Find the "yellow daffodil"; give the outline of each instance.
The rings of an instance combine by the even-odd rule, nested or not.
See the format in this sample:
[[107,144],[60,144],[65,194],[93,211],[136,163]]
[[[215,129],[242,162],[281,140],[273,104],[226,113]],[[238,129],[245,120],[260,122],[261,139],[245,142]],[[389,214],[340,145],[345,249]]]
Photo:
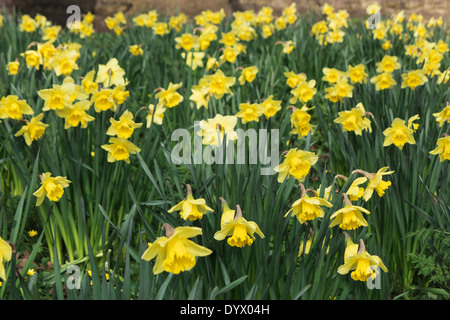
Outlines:
[[254,104],[246,103],[242,103],[238,106],[240,111],[235,115],[240,118],[241,118],[241,122],[244,124],[253,121],[259,122],[259,117],[264,114],[264,110],[261,104],[253,103]]
[[65,119],[64,129],[68,129],[71,127],[77,127],[79,124],[81,128],[87,128],[88,122],[95,120],[95,118],[89,115],[87,112],[90,108],[90,100],[82,100],[78,101],[72,105],[68,106],[62,110],[56,110],[56,114],[60,117]]
[[38,69],[41,64],[42,64],[43,60],[42,61],[42,56],[38,51],[32,50],[28,50],[23,53],[21,53],[21,57],[22,55],[25,59],[27,67],[30,68],[34,67],[34,68]]
[[398,57],[394,56],[385,55],[380,62],[377,62],[376,65],[377,69],[375,70],[379,73],[385,73],[383,72],[391,73],[395,70],[400,69],[401,65],[398,61]]
[[367,178],[365,177],[359,177],[354,180],[348,189],[346,193],[349,197],[350,201],[356,201],[364,195],[364,190],[365,189],[359,186],[367,181]]
[[97,83],[102,83],[104,87],[109,87],[113,86],[124,85],[126,81],[124,80],[125,73],[124,69],[121,68],[116,58],[112,58],[112,59],[108,61],[105,65],[99,64],[98,69],[96,80]]
[[342,111],[338,113],[339,117],[334,120],[333,122],[342,124],[343,131],[346,132],[346,131],[355,132],[356,135],[362,135],[362,130],[367,130],[372,133],[371,122],[366,116],[367,114],[362,103],[358,103],[356,106],[349,111]]
[[250,246],[254,242],[255,238],[254,233],[257,233],[261,238],[265,237],[259,227],[256,223],[252,221],[248,221],[242,216],[242,212],[239,205],[236,205],[236,213],[234,218],[232,221],[224,222],[221,226],[221,230],[216,232],[214,235],[214,239],[220,241],[224,240],[227,236],[231,236],[227,239],[227,243],[231,246],[239,247]]
[[273,100],[273,95],[271,95],[261,103],[261,107],[262,107],[264,111],[264,115],[266,119],[268,119],[272,117],[280,110],[281,110],[281,100]]
[[4,265],[4,261],[10,261],[12,256],[12,249],[11,245],[0,237],[0,278],[6,281],[6,271]]
[[162,125],[164,117],[164,112],[165,114],[166,109],[160,107],[155,109],[155,108],[154,104],[150,104],[147,109],[148,115],[147,113],[146,120],[146,127],[149,128],[151,127],[152,123],[155,123],[159,125]]
[[55,54],[51,56],[48,61],[47,68],[54,71],[57,76],[64,75],[66,76],[71,74],[74,70],[78,70],[79,68],[76,61],[79,56],[79,52],[77,50],[69,49],[65,49],[57,50]]
[[93,71],[88,72],[82,80],[81,85],[86,93],[89,94],[96,92],[98,89],[98,82],[97,84],[94,80],[95,76],[95,70],[91,70]]
[[346,77],[345,72],[339,70],[335,68],[328,68],[326,67],[322,69],[322,71],[324,75],[322,78],[322,80],[327,82],[331,84],[336,83],[344,77]]
[[302,183],[309,172],[311,168],[318,160],[318,156],[311,152],[301,150],[297,150],[297,147],[289,150],[285,156],[284,162],[273,169],[279,173],[278,178],[278,182],[281,183],[291,176],[291,175]]
[[291,71],[292,72],[285,72],[284,75],[287,78],[286,83],[290,88],[294,88],[299,84],[306,81],[307,78],[305,74],[303,73],[295,74],[295,73]]
[[37,201],[36,206],[40,206],[46,197],[51,201],[58,202],[63,195],[64,191],[63,189],[69,186],[70,181],[66,179],[66,177],[59,176],[55,177],[51,177],[52,174],[50,172],[46,172],[40,176],[41,182],[41,187],[37,191],[32,194],[37,197]]
[[290,134],[296,134],[301,137],[309,135],[308,134],[314,127],[310,122],[311,116],[308,111],[314,108],[308,108],[305,103],[300,109],[292,106],[288,107],[293,110],[293,111],[290,117],[291,127],[293,128],[290,132]]
[[139,152],[142,150],[131,142],[125,139],[112,137],[109,140],[110,145],[106,144],[101,146],[104,150],[108,151],[108,156],[107,158],[108,162],[112,162],[124,160],[127,163],[131,163],[129,158],[130,154],[134,154]]
[[409,87],[413,90],[418,86],[425,84],[428,80],[424,69],[419,69],[417,70],[413,70],[408,72],[404,74],[402,74],[402,78],[403,80],[401,86],[401,88]]
[[175,274],[189,270],[194,267],[196,262],[195,258],[196,256],[203,257],[213,253],[210,249],[203,247],[188,239],[202,234],[202,229],[197,227],[180,227],[174,228],[166,223],[162,227],[167,234],[158,238],[146,249],[142,256],[143,260],[149,261],[157,256],[153,271],[154,275],[159,274],[165,271]]
[[226,134],[226,145],[229,141],[238,139],[237,133],[233,130],[237,123],[237,116],[224,116],[217,114],[214,118],[206,120],[202,120],[200,123],[200,130],[196,133],[202,137],[202,143],[207,145],[211,145],[218,146],[223,143],[224,138]]
[[291,94],[293,95],[289,101],[289,103],[293,104],[300,100],[301,103],[305,103],[309,101],[313,98],[317,91],[315,87],[316,81],[314,80],[309,80],[311,81],[306,81],[299,84],[291,90]]
[[329,226],[331,228],[337,225],[343,230],[353,230],[361,226],[366,226],[368,225],[367,221],[366,221],[361,213],[370,214],[368,210],[362,207],[353,205],[348,198],[347,194],[343,194],[345,201],[345,207],[336,211],[331,215],[330,220],[332,220]]
[[198,38],[192,34],[188,33],[184,33],[179,37],[175,37],[176,46],[174,46],[178,49],[182,48],[183,49],[187,52],[191,51],[195,46],[198,46]]
[[117,109],[117,105],[116,102],[114,98],[113,91],[112,89],[106,89],[104,88],[99,91],[93,93],[90,102],[94,104],[94,108],[97,113],[108,110],[112,110],[114,113]]
[[351,250],[349,251],[344,259],[344,264],[339,267],[337,271],[339,274],[344,275],[352,270],[356,270],[351,273],[352,279],[356,281],[361,281],[366,282],[370,277],[373,281],[377,274],[374,267],[380,267],[384,272],[388,272],[387,268],[379,257],[375,255],[370,255],[366,250],[364,243],[361,238],[359,248],[355,255],[355,246],[352,242],[346,247],[351,246]]
[[10,118],[16,120],[21,120],[24,114],[27,115],[33,115],[34,113],[33,109],[31,108],[25,100],[20,100],[18,96],[14,95],[9,95],[0,99],[0,118],[5,119]]
[[111,125],[108,129],[106,133],[107,135],[116,136],[119,138],[128,139],[133,133],[135,128],[140,128],[142,125],[142,123],[135,123],[133,120],[133,114],[127,109],[120,117],[118,121],[112,118],[110,119]]
[[359,65],[353,66],[349,65],[346,74],[350,79],[351,83],[366,83],[367,81],[368,75],[365,70],[365,66],[361,64],[357,64]]
[[218,198],[221,200],[222,204],[222,212],[220,225],[222,226],[225,222],[230,222],[234,220],[235,214],[236,211],[231,209],[228,205],[227,201],[222,197]]
[[236,77],[226,77],[224,73],[219,69],[214,74],[203,77],[208,81],[209,92],[213,95],[216,100],[222,98],[224,94],[233,94],[230,89],[236,82]]
[[203,67],[204,63],[203,62],[204,57],[206,56],[205,52],[186,52],[181,52],[181,57],[186,60],[186,65],[190,67],[192,70],[196,70],[199,67]]
[[6,69],[8,73],[8,75],[16,75],[18,72],[20,64],[19,61],[12,61],[14,62],[10,62],[6,65]]
[[25,14],[23,16],[22,14],[21,24],[20,22],[19,29],[20,31],[24,31],[29,33],[33,32],[37,30],[39,26],[39,23],[34,19],[29,16],[30,15]]
[[197,109],[204,107],[208,110],[209,104],[210,95],[209,92],[208,81],[203,78],[199,81],[199,85],[193,85],[191,89],[192,94],[189,98],[189,100],[194,102],[196,106]]
[[34,117],[27,122],[15,135],[15,137],[17,137],[23,135],[26,143],[29,147],[32,143],[32,142],[41,138],[44,133],[45,129],[50,125],[42,123],[41,121],[43,118],[44,114],[42,113]]
[[435,155],[439,155],[439,159],[441,163],[445,160],[450,160],[450,136],[445,136],[443,137],[438,139],[436,143],[437,144],[437,148],[433,149],[435,150],[430,151],[430,154]]
[[[295,201],[292,205],[291,209],[286,213],[285,217],[292,212],[292,215],[296,216],[301,225],[305,222],[313,220],[317,218],[321,218],[324,216],[324,212],[321,206],[332,207],[332,204],[324,199],[316,196],[312,197],[309,197],[305,188],[303,184],[300,184],[301,190],[301,198]],[[315,193],[315,191],[311,191]]]
[[132,55],[136,56],[143,55],[144,52],[141,46],[139,45],[132,45],[130,46],[129,47],[129,51]]
[[446,107],[443,108],[443,110],[437,113],[433,113],[433,115],[436,119],[439,125],[439,127],[442,127],[443,124],[446,123],[450,122],[450,104],[447,104]]
[[359,173],[366,177],[369,181],[368,185],[365,190],[363,197],[364,200],[367,201],[371,198],[374,190],[376,191],[379,197],[383,196],[385,192],[392,183],[389,181],[385,181],[382,179],[384,175],[392,174],[395,171],[387,171],[389,167],[382,167],[375,173],[369,173],[365,171],[358,169],[353,171],[353,173]]
[[406,143],[412,144],[416,144],[415,140],[413,136],[414,131],[413,121],[420,117],[416,115],[411,117],[408,122],[408,126],[405,125],[405,121],[401,119],[397,118],[392,123],[391,127],[387,128],[383,133],[385,135],[385,139],[383,145],[385,147],[393,144],[402,150]]
[[206,201],[202,198],[194,199],[190,185],[187,185],[187,195],[185,199],[174,206],[168,210],[168,213],[171,213],[175,211],[179,211],[180,217],[185,220],[193,221],[202,218],[208,211],[213,213],[213,209],[212,209],[206,205]]
[[52,89],[43,89],[38,91],[38,96],[45,101],[44,104],[43,111],[56,110],[61,110],[68,106],[70,106],[72,102],[71,96],[75,93],[75,84],[69,81],[65,81],[62,85],[56,85],[54,84]]
[[373,77],[370,80],[370,82],[375,84],[376,86],[376,90],[378,91],[388,89],[397,84],[397,83],[394,79],[391,73],[387,72],[385,72]]
[[175,91],[182,87],[182,83],[176,84],[170,83],[168,88],[167,90],[163,89],[160,90],[155,96],[156,99],[159,99],[157,106],[159,108],[172,108],[178,105],[184,100],[183,96],[179,94],[179,93]]
[[255,79],[256,75],[258,72],[258,68],[255,66],[251,66],[243,69],[241,75],[238,79],[239,83],[242,85],[247,82],[251,83]]

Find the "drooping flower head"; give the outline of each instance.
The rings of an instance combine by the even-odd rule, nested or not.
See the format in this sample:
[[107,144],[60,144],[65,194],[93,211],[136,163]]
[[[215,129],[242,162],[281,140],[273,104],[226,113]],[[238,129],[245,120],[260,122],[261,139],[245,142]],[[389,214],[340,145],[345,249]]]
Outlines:
[[363,217],[362,213],[369,214],[371,213],[368,210],[362,207],[353,205],[348,198],[348,197],[345,193],[343,194],[345,201],[345,207],[336,211],[336,212],[331,215],[330,220],[332,220],[329,226],[330,228],[338,225],[343,230],[353,230],[361,226],[367,226],[368,224],[364,217]]
[[197,227],[188,227],[186,226],[174,228],[165,222],[162,227],[165,231],[166,235],[158,238],[146,249],[142,256],[143,260],[149,261],[157,256],[153,271],[154,275],[159,274],[165,271],[175,274],[182,272],[191,270],[196,264],[195,256],[203,257],[212,253],[213,252],[209,249],[202,246],[188,239],[202,234],[202,229]]
[[227,240],[227,242],[230,246],[243,247],[247,245],[250,246],[254,242],[255,238],[254,233],[257,233],[261,238],[265,237],[259,227],[256,223],[252,221],[248,221],[242,216],[242,212],[238,204],[236,207],[236,213],[234,219],[231,221],[224,222],[221,226],[221,230],[215,233],[214,238],[219,241],[224,240],[227,236],[231,236]]
[[339,274],[344,275],[353,270],[354,270],[351,274],[351,278],[356,281],[361,281],[365,282],[370,278],[373,280],[377,275],[377,267],[380,267],[383,271],[388,272],[387,268],[379,257],[375,255],[370,255],[366,250],[363,240],[361,238],[360,242],[359,249],[355,254],[355,249],[358,245],[353,244],[351,241],[347,242],[347,246],[346,253],[344,259],[344,264],[339,267],[337,271]]
[[299,222],[302,224],[307,221],[310,221],[324,216],[324,212],[321,206],[332,207],[332,204],[326,200],[317,196],[311,197],[308,196],[307,191],[311,191],[315,193],[315,191],[311,190],[306,190],[303,184],[300,183],[301,190],[302,194],[300,199],[296,200],[292,205],[291,209],[286,213],[285,218],[292,211],[292,215],[296,216]]
[[175,211],[179,211],[180,217],[185,220],[193,221],[202,218],[205,213],[210,212],[214,210],[207,206],[205,199],[201,198],[197,199],[194,199],[191,186],[188,183],[187,188],[187,195],[185,199],[174,206],[168,210],[168,213],[171,213]]
[[113,137],[108,140],[110,144],[106,144],[101,146],[104,150],[108,151],[108,159],[107,157],[108,162],[112,162],[124,160],[126,163],[130,163],[130,154],[134,154],[139,152],[142,150],[128,140],[121,138],[117,138]]

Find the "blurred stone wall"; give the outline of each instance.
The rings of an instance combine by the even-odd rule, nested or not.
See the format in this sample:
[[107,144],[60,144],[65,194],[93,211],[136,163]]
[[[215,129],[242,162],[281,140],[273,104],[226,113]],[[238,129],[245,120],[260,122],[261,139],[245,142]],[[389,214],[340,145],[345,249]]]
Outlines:
[[257,11],[263,6],[271,6],[274,10],[274,14],[278,15],[284,8],[295,2],[299,11],[305,13],[311,10],[319,11],[325,2],[333,6],[338,10],[343,9],[348,11],[351,17],[366,17],[365,8],[374,2],[378,2],[382,6],[381,14],[385,17],[404,9],[406,15],[411,13],[422,14],[426,19],[442,16],[447,22],[450,11],[450,0],[362,0],[358,1],[350,0],[81,0],[0,0],[0,5],[14,6],[22,12],[33,15],[39,13],[45,15],[56,23],[64,23],[69,16],[66,12],[66,8],[70,5],[78,5],[82,12],[93,12],[96,16],[96,27],[103,28],[103,18],[122,10],[125,14],[133,15],[155,9],[170,15],[180,12],[185,13],[188,17],[192,17],[207,9],[214,11],[222,9],[228,14],[234,11],[240,11],[252,9]]

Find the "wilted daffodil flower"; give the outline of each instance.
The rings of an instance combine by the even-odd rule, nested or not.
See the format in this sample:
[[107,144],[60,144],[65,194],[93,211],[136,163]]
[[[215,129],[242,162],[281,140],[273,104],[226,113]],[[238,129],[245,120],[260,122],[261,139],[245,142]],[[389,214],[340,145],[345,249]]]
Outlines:
[[343,230],[353,230],[361,226],[366,226],[368,225],[367,221],[366,221],[361,213],[370,214],[368,210],[362,207],[358,206],[354,206],[348,198],[347,194],[343,193],[344,198],[345,202],[345,207],[337,211],[331,215],[330,220],[333,220],[329,226],[330,228],[338,225]]
[[399,118],[395,118],[390,128],[388,128],[382,133],[386,136],[383,144],[384,147],[395,144],[401,151],[406,143],[412,144],[416,143],[414,138],[412,134],[413,134],[418,125],[413,124],[413,120],[419,119],[419,115],[415,115],[408,120],[408,126],[405,125],[405,121]]
[[55,177],[51,177],[50,171],[40,175],[41,183],[41,187],[37,191],[32,194],[37,197],[37,201],[36,206],[40,206],[44,200],[46,196],[51,201],[58,202],[62,196],[64,192],[64,188],[68,187],[71,182],[64,177],[60,176]]
[[444,135],[444,137],[438,139],[436,145],[437,143],[437,148],[433,149],[435,150],[430,151],[430,154],[435,155],[439,155],[439,159],[441,163],[445,160],[450,160],[450,136],[446,135]]
[[301,150],[297,150],[297,148],[293,148],[288,151],[285,156],[284,162],[273,169],[279,173],[278,178],[278,182],[281,183],[292,175],[293,177],[301,182],[303,182],[307,174],[309,173],[311,166],[315,164],[318,160],[318,156],[311,152]]
[[373,269],[379,269],[373,267],[380,267],[383,271],[388,272],[387,268],[379,257],[375,255],[370,255],[366,250],[363,240],[360,240],[359,250],[354,254],[356,244],[355,246],[351,241],[347,241],[347,248],[350,248],[348,252],[346,249],[346,255],[344,259],[344,264],[339,267],[337,271],[339,274],[344,275],[353,270],[354,270],[351,274],[352,279],[356,281],[367,281],[370,277],[373,281],[378,273]]
[[372,132],[371,123],[370,119],[365,116],[373,114],[366,112],[362,103],[358,103],[355,108],[353,108],[349,111],[342,111],[338,113],[339,117],[334,120],[334,122],[342,124],[342,127],[344,132],[348,131],[355,132],[356,135],[362,135],[362,131],[365,130]]
[[307,191],[312,191],[310,192],[316,193],[315,191],[310,189],[306,190],[303,184],[300,183],[299,185],[301,189],[301,198],[295,201],[292,205],[291,209],[286,213],[285,218],[290,212],[297,217],[298,221],[302,224],[307,221],[313,220],[324,216],[324,212],[321,206],[332,207],[332,204],[324,199],[316,196],[312,197],[308,197]]
[[4,261],[10,261],[12,256],[12,249],[11,245],[0,237],[0,278],[6,281],[6,273],[3,260]]
[[29,147],[31,145],[33,141],[37,140],[43,135],[45,130],[49,125],[42,122],[41,121],[43,118],[44,114],[42,113],[35,117],[34,117],[23,126],[22,127],[15,135],[15,137],[17,137],[23,135],[26,143]]
[[165,222],[162,227],[165,232],[165,236],[158,237],[146,250],[142,256],[143,260],[149,261],[157,256],[153,271],[154,274],[159,274],[164,271],[176,274],[192,269],[195,265],[196,261],[195,257],[198,256],[202,257],[213,253],[210,249],[203,247],[188,239],[202,234],[202,229],[197,227],[186,227],[188,226],[174,228]]
[[187,188],[187,194],[185,199],[174,206],[168,210],[168,213],[171,213],[175,211],[179,211],[180,217],[185,220],[193,221],[202,218],[208,211],[213,213],[213,209],[207,206],[205,199],[201,198],[197,199],[194,199],[191,186],[188,183]]
[[383,196],[385,192],[392,183],[389,181],[385,181],[382,179],[383,175],[386,175],[394,173],[394,171],[387,171],[389,167],[383,167],[376,172],[378,173],[369,173],[363,170],[358,169],[353,171],[353,173],[357,173],[361,174],[366,177],[370,181],[364,192],[363,198],[366,202],[371,198],[374,190],[376,191],[380,198]]
[[259,227],[256,223],[252,221],[248,221],[244,218],[243,218],[241,209],[239,205],[236,205],[236,213],[234,219],[231,221],[224,222],[221,226],[221,230],[215,233],[214,238],[219,241],[224,240],[228,236],[230,236],[227,241],[230,246],[243,247],[246,245],[250,246],[253,242],[255,238],[253,233],[257,233],[261,238],[265,237]]

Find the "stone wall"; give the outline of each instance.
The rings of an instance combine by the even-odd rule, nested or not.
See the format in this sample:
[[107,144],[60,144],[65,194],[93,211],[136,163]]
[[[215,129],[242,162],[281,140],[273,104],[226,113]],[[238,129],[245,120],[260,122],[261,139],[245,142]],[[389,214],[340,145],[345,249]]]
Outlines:
[[33,15],[37,13],[44,14],[56,23],[64,23],[69,16],[66,12],[67,7],[74,4],[79,5],[82,12],[93,12],[96,16],[96,27],[101,30],[104,26],[103,19],[121,10],[126,14],[133,15],[155,9],[170,15],[182,12],[191,18],[204,10],[208,9],[215,11],[222,9],[228,14],[234,11],[240,11],[252,9],[257,11],[263,6],[271,6],[274,10],[274,14],[278,15],[282,9],[295,2],[299,11],[305,13],[311,10],[319,11],[325,2],[338,9],[344,9],[348,11],[351,17],[365,17],[365,7],[374,2],[378,2],[382,8],[382,15],[389,15],[404,10],[406,15],[413,13],[421,14],[426,18],[442,16],[447,23],[450,12],[450,0],[361,0],[357,1],[351,0],[84,0],[80,1],[70,0],[0,0],[0,7],[5,4],[10,7],[11,3],[23,12]]

